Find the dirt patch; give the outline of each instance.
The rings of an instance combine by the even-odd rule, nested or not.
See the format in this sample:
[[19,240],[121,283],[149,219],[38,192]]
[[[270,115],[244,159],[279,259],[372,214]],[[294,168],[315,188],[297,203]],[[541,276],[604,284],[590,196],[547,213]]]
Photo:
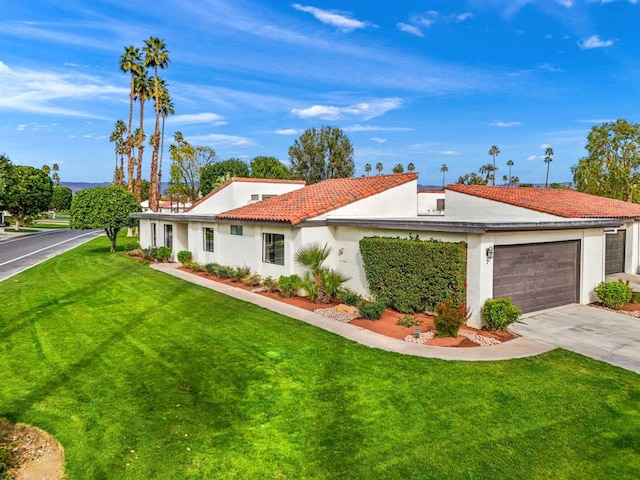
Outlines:
[[39,428],[23,424],[13,424],[4,418],[0,418],[0,445],[8,449],[11,453],[12,460],[16,466],[9,471],[9,478],[19,480],[56,480],[64,478],[64,450],[54,437]]

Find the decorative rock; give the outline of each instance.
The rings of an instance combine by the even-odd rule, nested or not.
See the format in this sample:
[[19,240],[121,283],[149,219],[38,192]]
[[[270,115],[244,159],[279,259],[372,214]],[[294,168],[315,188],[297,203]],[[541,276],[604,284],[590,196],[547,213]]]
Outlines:
[[467,331],[459,331],[459,335],[464,337],[477,344],[481,346],[481,347],[501,344],[501,341],[491,337],[486,337],[474,332],[465,332]]
[[404,339],[404,341],[421,345],[425,345],[430,339],[434,338],[436,334],[435,330],[431,330],[420,334],[420,338],[417,338],[413,335],[407,335]]
[[347,313],[338,311],[334,306],[330,308],[323,308],[314,310],[314,313],[320,314],[328,317],[342,322],[347,323],[354,319],[359,317],[360,315],[356,308],[354,313]]
[[337,312],[348,314],[354,314],[358,313],[358,309],[356,307],[347,305],[345,304],[340,304],[334,307]]

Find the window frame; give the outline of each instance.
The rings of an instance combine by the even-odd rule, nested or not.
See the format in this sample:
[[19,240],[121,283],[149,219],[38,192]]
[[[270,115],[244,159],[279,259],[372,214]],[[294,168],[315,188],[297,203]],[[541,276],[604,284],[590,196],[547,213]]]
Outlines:
[[[262,233],[262,262],[271,264],[284,266],[285,250],[284,234],[270,233]],[[279,245],[281,245],[281,250],[280,255],[278,255]]]
[[173,249],[173,225],[171,224],[164,224],[164,246]]
[[243,225],[230,224],[230,234],[233,235],[243,236]]
[[203,227],[203,250],[206,252],[215,252],[215,231],[213,227]]
[[151,245],[152,249],[157,247],[157,225],[155,222],[151,222]]

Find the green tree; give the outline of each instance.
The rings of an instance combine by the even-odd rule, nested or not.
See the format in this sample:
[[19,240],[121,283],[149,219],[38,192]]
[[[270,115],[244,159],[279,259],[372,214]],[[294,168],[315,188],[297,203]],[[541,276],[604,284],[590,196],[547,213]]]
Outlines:
[[508,182],[509,186],[513,183],[512,180],[512,176],[511,174],[512,168],[514,164],[513,160],[508,160],[507,163],[506,163],[509,168],[508,175]]
[[488,185],[491,180],[495,185],[495,171],[496,171],[495,167],[491,164],[484,164],[486,165],[482,165],[479,169],[479,173],[484,176],[485,182]]
[[601,196],[628,201],[640,202],[640,194],[637,189],[640,182],[640,124],[628,122],[622,118],[614,122],[606,122],[599,126],[594,126],[588,135],[586,148],[588,155],[579,160],[578,164],[572,167],[573,179],[578,191]]
[[353,157],[353,148],[350,141],[340,128],[325,126],[320,129],[312,128],[306,130],[294,143],[289,149],[292,176],[306,181],[307,184],[314,184],[326,179],[337,178],[345,178],[353,176],[355,168]]
[[0,221],[3,221],[3,217],[2,212],[6,210],[6,206],[8,201],[7,197],[8,191],[8,186],[10,182],[10,177],[13,166],[8,156],[0,153]]
[[499,148],[495,145],[493,145],[490,149],[488,153],[492,156],[493,160],[493,169],[490,171],[494,173],[493,174],[491,178],[492,182],[492,185],[495,185],[495,172],[497,171],[496,162],[496,157],[501,153]]
[[136,75],[134,80],[135,98],[139,104],[139,120],[140,124],[134,133],[135,144],[138,150],[138,159],[135,163],[136,171],[135,182],[133,177],[133,173],[134,164],[132,163],[129,172],[129,181],[128,190],[135,193],[141,199],[140,187],[142,176],[142,169],[144,150],[144,145],[146,137],[144,130],[144,106],[146,101],[150,98],[152,86],[152,81],[148,76],[146,70],[140,69]]
[[404,173],[404,167],[402,164],[398,163],[392,168],[393,173],[398,174]]
[[202,169],[199,185],[200,185],[200,191],[203,196],[209,193],[220,178],[228,174],[229,178],[234,177],[250,177],[249,167],[246,162],[236,158],[232,158],[227,160],[207,165]]
[[158,69],[163,69],[167,68],[170,61],[169,57],[169,53],[163,40],[156,37],[150,37],[145,43],[143,49],[144,55],[143,65],[154,70],[152,96],[154,100],[155,110],[155,123],[154,132],[152,136],[152,155],[149,182],[150,180],[149,205],[150,209],[154,212],[158,210],[159,197],[158,172],[158,156],[159,152],[161,95],[160,79],[158,75]]
[[512,176],[510,185],[518,185],[519,183],[519,177],[517,176]]
[[172,163],[170,171],[171,177],[171,185],[169,189],[170,194],[177,197],[180,202],[195,202],[199,197],[200,192],[198,186],[203,170],[207,165],[212,165],[215,161],[216,153],[212,148],[204,146],[194,146],[188,143],[183,137],[180,131],[174,133],[174,142],[169,147],[169,151]]
[[460,184],[475,185],[487,185],[487,179],[480,176],[474,172],[472,172],[459,177],[456,183]]
[[376,165],[376,171],[379,173],[377,174],[381,174],[383,170],[383,164],[380,162],[379,161]]
[[365,168],[364,167],[366,175],[369,176],[370,173],[372,169],[372,167],[370,163],[366,163]]
[[[448,168],[446,164],[442,164],[440,170],[442,173],[443,174],[442,187],[444,190],[445,182],[445,178],[447,171],[448,173]],[[457,183],[461,183],[463,182],[459,182]]]
[[549,170],[550,164],[553,160],[553,150],[551,147],[547,147],[545,151],[545,155],[544,160],[547,166],[546,172],[545,183],[545,188],[549,187],[548,186],[548,184]]
[[414,163],[410,162],[407,166],[407,170],[408,172],[412,172],[415,171],[415,167]]
[[133,149],[138,139],[132,135],[133,107],[136,95],[136,87],[137,77],[141,74],[144,69],[142,65],[142,58],[139,49],[131,45],[124,48],[124,53],[120,58],[119,64],[120,70],[124,73],[130,73],[129,113],[126,133],[127,169],[128,177],[127,179],[129,191],[133,192],[134,185],[133,178],[134,160]]
[[137,197],[132,193],[121,187],[113,186],[91,188],[79,191],[74,195],[70,212],[70,228],[81,230],[88,229],[104,229],[111,242],[110,252],[116,252],[116,240],[118,232],[123,228],[130,228],[137,225],[137,220],[128,215],[133,212],[137,212],[141,210]]
[[42,167],[42,171],[45,172],[46,175],[50,175],[51,171],[51,169],[48,164],[44,164]]
[[167,86],[166,82],[162,81],[161,84],[160,107],[160,112],[162,121],[159,156],[158,179],[158,190],[161,195],[162,179],[163,156],[164,148],[165,126],[167,116],[175,114],[175,110]]
[[55,185],[59,185],[60,183],[59,169],[59,165],[57,163],[53,163],[52,167],[53,173],[52,178]]
[[290,173],[287,167],[275,157],[265,156],[256,156],[251,160],[250,165],[251,177],[255,178],[276,179],[286,179],[290,178]]
[[[115,185],[122,186],[124,183],[124,154],[127,154],[127,142],[125,135],[127,132],[127,128],[123,120],[117,120],[114,126],[114,129],[111,134],[110,138],[110,142],[114,143],[115,160],[114,181]],[[120,157],[120,163],[118,163],[119,155]]]
[[53,193],[49,209],[54,212],[54,219],[56,213],[62,211],[66,211],[70,209],[73,195],[71,189],[67,187],[57,185],[53,185]]
[[53,192],[53,185],[52,181],[48,175],[40,169],[28,166],[14,166],[9,169],[9,174],[7,178],[5,208],[16,220],[16,228],[17,230],[27,217],[35,216],[49,209]]

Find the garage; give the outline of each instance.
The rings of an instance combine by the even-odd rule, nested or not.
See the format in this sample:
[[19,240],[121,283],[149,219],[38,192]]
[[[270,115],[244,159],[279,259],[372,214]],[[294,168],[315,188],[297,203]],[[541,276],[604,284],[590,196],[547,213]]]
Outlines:
[[605,237],[605,275],[609,275],[624,272],[626,234],[626,230],[617,230],[617,232],[606,232]]
[[528,244],[495,246],[493,288],[494,297],[508,297],[525,313],[579,302],[580,259],[580,240],[569,241]]

